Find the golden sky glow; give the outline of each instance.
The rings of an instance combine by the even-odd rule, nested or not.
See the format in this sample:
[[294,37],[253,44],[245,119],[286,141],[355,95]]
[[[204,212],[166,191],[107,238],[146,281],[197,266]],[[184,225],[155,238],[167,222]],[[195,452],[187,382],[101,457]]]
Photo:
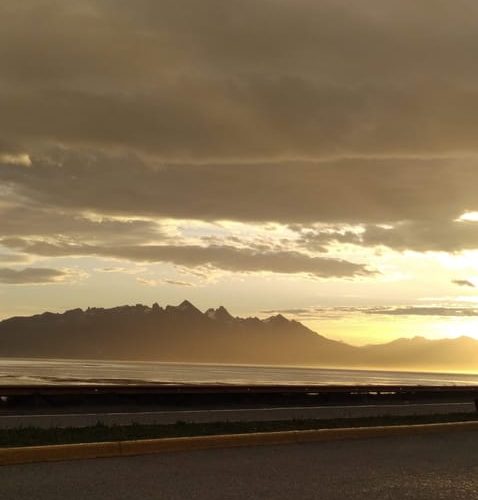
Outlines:
[[416,336],[436,338],[478,335],[478,153],[476,143],[478,128],[478,72],[474,55],[478,46],[478,4],[464,0],[429,2],[367,0],[359,2],[296,0],[119,1],[89,0],[80,3],[28,0],[5,0],[0,7],[0,317],[90,306],[112,306],[124,303],[176,303],[186,298],[203,308],[222,304],[238,315],[264,315],[276,310],[304,322],[324,335],[358,345]]

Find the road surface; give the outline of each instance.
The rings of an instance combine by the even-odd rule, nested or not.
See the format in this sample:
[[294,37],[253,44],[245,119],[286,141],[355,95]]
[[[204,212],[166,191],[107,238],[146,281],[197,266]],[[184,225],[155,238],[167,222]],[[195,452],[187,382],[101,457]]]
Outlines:
[[206,409],[171,411],[121,412],[123,411],[95,413],[59,413],[0,415],[0,429],[31,426],[44,428],[59,427],[81,427],[94,425],[100,422],[106,425],[127,425],[132,423],[149,424],[173,424],[179,421],[199,423],[225,421],[266,421],[279,420],[353,418],[390,415],[421,415],[463,413],[474,413],[476,409],[474,403],[422,403],[412,404],[362,405],[307,407],[290,407],[278,408],[274,407],[233,409]]
[[478,432],[464,431],[428,435],[393,437],[318,443],[295,444],[182,452],[123,458],[88,460],[0,467],[0,497],[4,500],[154,500],[234,500],[239,499],[282,500],[342,500],[346,499],[369,500],[409,499],[470,500],[478,498]]

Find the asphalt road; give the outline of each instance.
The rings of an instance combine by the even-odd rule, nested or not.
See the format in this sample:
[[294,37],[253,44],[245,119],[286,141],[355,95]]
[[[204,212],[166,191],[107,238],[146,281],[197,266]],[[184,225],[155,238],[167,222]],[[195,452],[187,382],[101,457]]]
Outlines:
[[198,410],[129,412],[75,413],[54,413],[14,415],[0,415],[0,428],[10,428],[31,426],[44,428],[59,427],[81,427],[93,425],[99,422],[109,425],[125,425],[133,423],[148,424],[173,424],[178,421],[202,423],[207,422],[230,421],[266,421],[277,420],[350,418],[391,415],[421,415],[463,413],[472,413],[476,411],[474,403],[420,403],[418,404],[360,405],[308,407],[292,407],[278,408],[272,407],[260,408],[228,409],[202,409]]
[[173,453],[123,458],[89,460],[0,467],[0,497],[4,500],[123,500],[223,500],[246,499],[277,500],[342,500],[347,499],[380,500],[395,499],[472,500],[478,498],[478,432],[450,432],[445,434],[393,437],[346,441],[223,449]]

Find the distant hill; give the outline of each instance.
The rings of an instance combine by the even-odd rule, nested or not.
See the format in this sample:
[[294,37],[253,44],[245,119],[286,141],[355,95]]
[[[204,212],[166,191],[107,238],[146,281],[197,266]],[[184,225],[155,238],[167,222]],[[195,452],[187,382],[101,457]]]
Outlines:
[[402,338],[389,343],[362,347],[360,358],[365,365],[385,367],[393,367],[407,369],[426,369],[432,371],[478,371],[478,341],[465,336],[452,339],[429,340],[422,337],[416,337],[409,339]]
[[157,304],[150,307],[144,305],[124,306],[107,309],[99,308],[75,309],[59,314],[49,312],[29,317],[13,317],[0,322],[0,357],[34,357],[96,359],[116,359],[229,363],[300,364],[324,366],[448,370],[476,370],[478,366],[478,341],[464,337],[453,340],[429,341],[419,337],[410,340],[402,339],[386,344],[361,347],[356,347],[325,338],[296,321],[277,315],[265,319],[233,317],[223,306],[202,312],[189,302],[184,300],[180,305],[162,307]]

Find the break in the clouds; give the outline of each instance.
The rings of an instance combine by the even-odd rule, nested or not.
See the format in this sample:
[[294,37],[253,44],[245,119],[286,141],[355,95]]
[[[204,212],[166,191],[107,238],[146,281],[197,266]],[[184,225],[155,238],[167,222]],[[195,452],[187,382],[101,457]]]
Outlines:
[[0,283],[17,285],[24,284],[43,284],[60,282],[69,276],[69,273],[57,269],[41,268],[33,268],[35,267],[21,269],[17,269],[0,267]]

